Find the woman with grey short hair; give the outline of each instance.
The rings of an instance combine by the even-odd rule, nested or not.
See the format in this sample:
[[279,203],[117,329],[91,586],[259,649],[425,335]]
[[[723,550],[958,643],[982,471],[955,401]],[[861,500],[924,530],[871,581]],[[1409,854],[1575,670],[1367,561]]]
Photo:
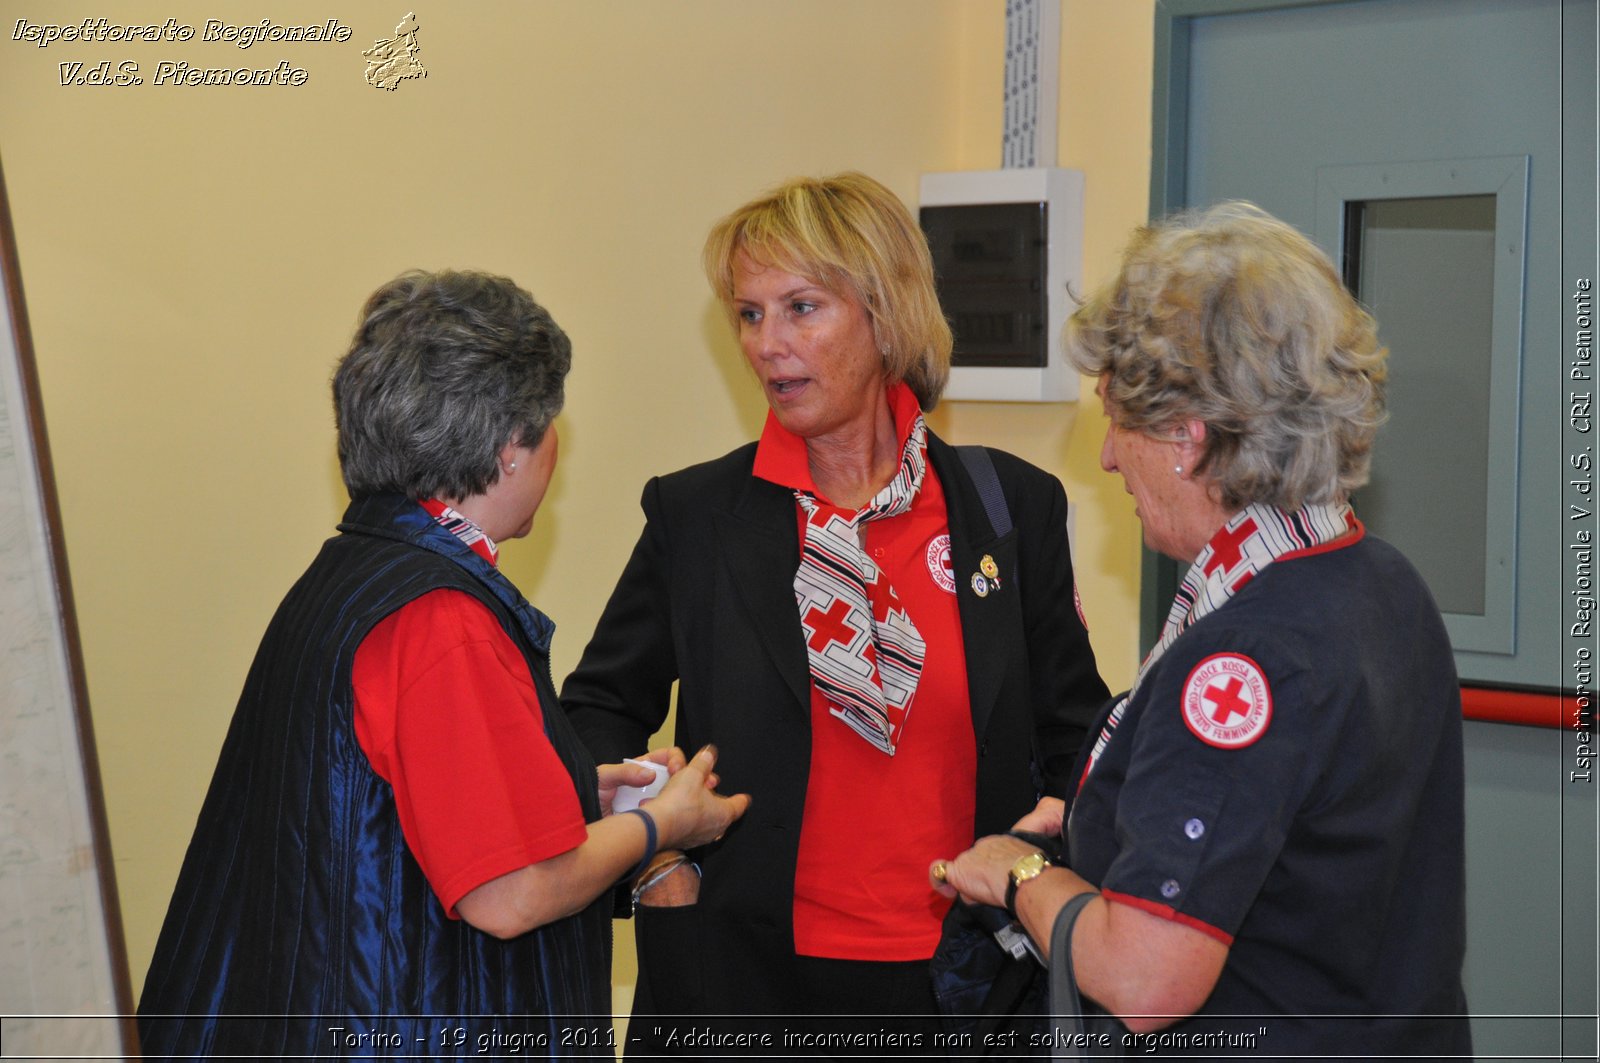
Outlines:
[[527,535],[552,477],[570,343],[547,312],[509,279],[473,272],[408,273],[380,288],[366,303],[356,335],[333,380],[341,469],[352,500],[342,523],[283,602],[264,637],[235,714],[167,915],[139,1006],[145,1057],[322,1056],[395,1050],[430,1057],[515,1050],[554,1056],[611,1056],[609,888],[650,863],[658,847],[689,847],[720,837],[749,799],[720,797],[709,787],[715,752],[651,754],[673,777],[646,807],[610,814],[618,787],[649,784],[657,772],[642,765],[595,765],[557,703],[547,663],[553,625],[497,569],[499,543]]
[[341,471],[352,496],[383,493],[461,498],[483,493],[497,477],[498,451],[507,440],[529,449],[536,448],[564,404],[564,380],[571,363],[570,342],[548,313],[523,291],[503,279],[475,273],[407,273],[380,289],[367,303],[357,336],[334,376],[334,393]]
[[1189,566],[1157,644],[1139,668],[1131,691],[1106,705],[1079,771],[1070,817],[1049,800],[1016,826],[932,867],[932,876],[971,902],[1006,907],[1050,957],[1053,998],[1071,1005],[1078,993],[1126,1025],[1112,1041],[1144,1051],[1232,1048],[1255,1057],[1320,1058],[1352,1052],[1394,1059],[1471,1055],[1461,974],[1465,943],[1461,707],[1451,648],[1437,608],[1417,571],[1393,548],[1366,533],[1348,499],[1367,480],[1374,435],[1384,415],[1385,356],[1371,318],[1348,294],[1329,259],[1299,232],[1251,205],[1233,202],[1139,230],[1115,279],[1080,308],[1068,326],[1067,351],[1077,367],[1095,376],[1109,423],[1100,463],[1133,494],[1147,545]]

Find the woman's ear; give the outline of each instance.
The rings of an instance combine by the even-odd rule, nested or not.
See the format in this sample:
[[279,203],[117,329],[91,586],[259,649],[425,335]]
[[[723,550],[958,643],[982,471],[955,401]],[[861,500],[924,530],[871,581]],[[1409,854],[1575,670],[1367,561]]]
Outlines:
[[514,443],[507,443],[501,450],[498,456],[499,473],[502,477],[515,473],[517,466],[518,449]]
[[1181,478],[1188,478],[1204,459],[1206,451],[1207,428],[1203,420],[1191,419],[1178,424],[1170,439],[1176,453],[1175,471]]

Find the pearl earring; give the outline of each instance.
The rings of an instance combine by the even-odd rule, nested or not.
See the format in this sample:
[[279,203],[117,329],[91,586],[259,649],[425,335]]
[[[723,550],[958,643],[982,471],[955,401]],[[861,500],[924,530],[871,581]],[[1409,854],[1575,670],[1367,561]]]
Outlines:
[[511,462],[509,465],[508,471],[514,472],[517,466],[515,462]]
[[1175,474],[1181,477],[1184,475],[1184,470],[1181,465],[1177,465],[1174,469]]

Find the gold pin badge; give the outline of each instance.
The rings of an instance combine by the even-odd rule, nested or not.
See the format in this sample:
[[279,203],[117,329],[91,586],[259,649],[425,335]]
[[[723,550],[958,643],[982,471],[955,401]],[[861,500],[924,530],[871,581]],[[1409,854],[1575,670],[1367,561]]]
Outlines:
[[974,592],[981,598],[987,596],[989,592],[989,584],[982,573],[974,573],[971,580],[971,586]]
[[998,567],[992,556],[985,554],[980,562],[979,569],[984,576],[990,579],[995,579],[999,573]]

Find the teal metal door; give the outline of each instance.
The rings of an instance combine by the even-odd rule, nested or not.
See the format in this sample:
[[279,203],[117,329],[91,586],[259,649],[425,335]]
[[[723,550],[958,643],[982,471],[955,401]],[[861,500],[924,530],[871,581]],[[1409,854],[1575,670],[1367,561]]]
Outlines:
[[[1357,507],[1376,533],[1395,540],[1428,576],[1451,628],[1463,680],[1547,689],[1561,686],[1560,627],[1536,621],[1538,603],[1557,600],[1561,585],[1559,477],[1538,475],[1537,455],[1561,452],[1560,426],[1538,384],[1561,381],[1561,304],[1539,295],[1561,291],[1562,0],[1364,0],[1191,18],[1187,23],[1186,152],[1169,162],[1169,207],[1247,198],[1314,236],[1337,261],[1352,249],[1348,204],[1393,206],[1451,199],[1464,211],[1492,199],[1487,237],[1473,245],[1482,261],[1421,291],[1363,292],[1391,349],[1392,415],[1373,460],[1375,485],[1399,476],[1410,490],[1393,491],[1422,509],[1419,520],[1404,506]],[[1431,263],[1402,249],[1392,257],[1423,264],[1420,279],[1475,259],[1454,254],[1472,222],[1445,218],[1430,230],[1405,217],[1364,227],[1368,251],[1382,237],[1429,232],[1436,248],[1451,248]],[[1462,341],[1480,330],[1485,343],[1465,350]],[[1427,295],[1415,310],[1404,300]]]
[[[1594,276],[1594,0],[1290,0],[1158,0],[1152,215],[1229,199],[1250,199],[1319,240],[1375,315],[1390,353],[1391,419],[1378,440],[1371,484],[1354,501],[1372,532],[1399,545],[1423,572],[1445,615],[1463,682],[1553,693],[1590,684],[1572,664],[1593,635],[1571,625],[1575,525],[1593,526],[1593,512],[1572,511],[1574,464],[1590,441],[1580,418],[1590,385],[1572,377],[1573,276]],[[1567,1058],[1595,1054],[1595,783],[1573,779],[1577,737],[1572,732],[1468,722],[1469,942],[1467,985],[1480,1057]],[[1180,572],[1152,557],[1145,566],[1144,637],[1152,642]],[[1450,889],[1453,883],[1417,883],[1418,889]]]

